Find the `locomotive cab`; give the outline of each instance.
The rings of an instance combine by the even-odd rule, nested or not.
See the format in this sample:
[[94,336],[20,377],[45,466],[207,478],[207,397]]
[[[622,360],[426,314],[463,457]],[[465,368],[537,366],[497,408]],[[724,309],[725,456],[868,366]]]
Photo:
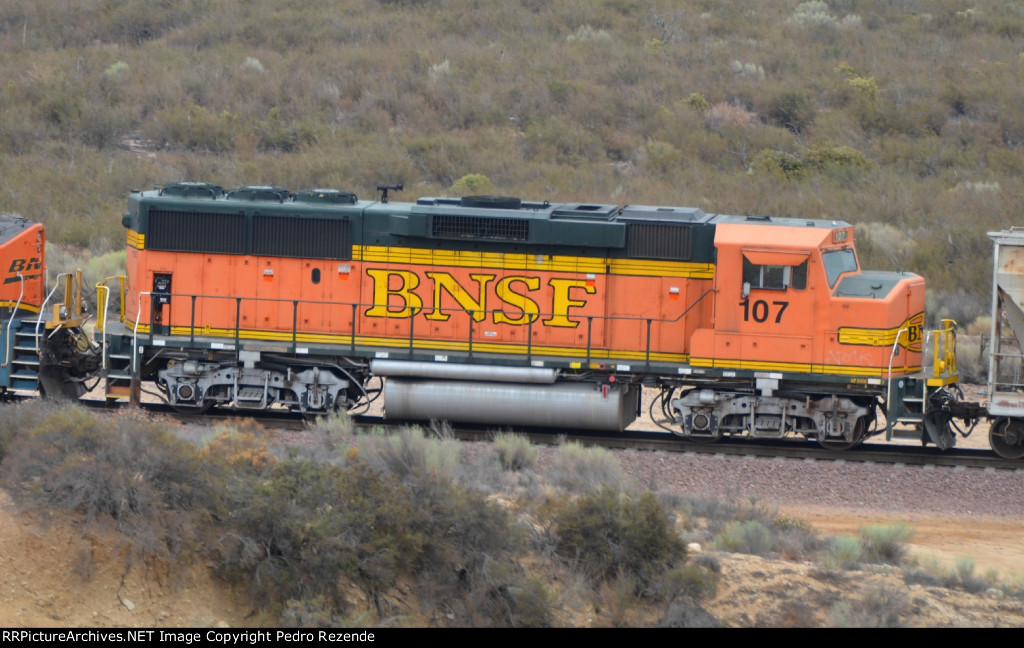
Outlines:
[[[828,374],[840,377],[887,378],[890,372],[905,374],[920,370],[924,299],[924,280],[910,273],[861,271],[853,244],[853,227],[821,221],[802,222],[779,219],[775,227],[742,223],[724,223],[718,226],[715,242],[718,254],[716,281],[716,304],[712,326],[694,333],[694,348],[709,354],[694,360],[694,364],[734,369],[765,370],[803,375]],[[893,345],[898,340],[894,363]]]
[[716,230],[715,308],[710,326],[694,331],[691,364],[710,376],[732,379],[732,383],[688,391],[672,403],[682,425],[680,434],[714,439],[726,433],[775,438],[797,433],[831,448],[849,448],[874,432],[876,395],[889,378],[920,372],[922,331],[925,290],[923,278],[907,273],[861,271],[853,243],[853,228],[845,223],[786,219],[724,218]]

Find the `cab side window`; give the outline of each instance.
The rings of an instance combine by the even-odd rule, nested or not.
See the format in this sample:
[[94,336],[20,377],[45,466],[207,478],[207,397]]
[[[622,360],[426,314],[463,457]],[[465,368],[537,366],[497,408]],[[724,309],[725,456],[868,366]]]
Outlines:
[[788,287],[798,290],[806,289],[808,263],[806,260],[797,266],[779,265],[764,265],[752,263],[744,256],[743,263],[743,282],[749,284],[751,288],[764,289],[784,290]]

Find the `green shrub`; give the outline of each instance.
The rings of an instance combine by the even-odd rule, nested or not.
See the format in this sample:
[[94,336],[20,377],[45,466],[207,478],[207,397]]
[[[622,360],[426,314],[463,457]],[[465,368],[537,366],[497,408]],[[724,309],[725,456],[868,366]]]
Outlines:
[[422,513],[413,506],[409,492],[392,477],[382,476],[362,463],[344,467],[300,461],[286,461],[275,466],[265,478],[239,481],[228,495],[229,503],[226,525],[234,531],[222,536],[219,545],[222,574],[231,579],[245,578],[256,605],[281,611],[286,602],[321,598],[328,613],[339,614],[348,609],[343,578],[352,579],[379,614],[386,606],[385,591],[393,585],[401,572],[415,567],[423,555],[424,543]]
[[789,90],[776,95],[770,102],[767,109],[767,118],[776,125],[791,131],[798,135],[806,131],[813,123],[816,113],[813,97],[803,91],[797,91]]
[[852,569],[856,567],[863,554],[863,548],[859,539],[853,536],[843,535],[831,539],[822,558],[824,564],[830,568]]
[[467,174],[458,179],[450,188],[451,194],[459,196],[489,194],[493,194],[496,190],[488,177],[481,174]]
[[954,559],[954,563],[946,582],[947,586],[960,588],[968,592],[977,594],[985,591],[998,580],[992,573],[987,574],[985,578],[980,578],[975,575],[976,562],[972,556],[958,556]]
[[773,543],[774,549],[788,560],[801,560],[814,553],[822,546],[822,539],[809,523],[804,520],[775,515],[768,527],[775,537]]
[[810,172],[805,161],[798,156],[778,150],[764,150],[759,155],[757,161],[761,169],[771,175],[782,179],[797,180],[808,176]]
[[494,445],[498,460],[504,470],[517,471],[536,468],[539,456],[539,452],[524,435],[512,433],[498,433],[494,439]]
[[359,444],[365,453],[366,460],[379,469],[392,473],[401,479],[412,478],[430,473],[439,474],[450,474],[458,464],[461,447],[458,441],[453,438],[450,428],[440,428],[434,438],[427,437],[421,427],[406,427],[396,434],[384,434],[378,431]]
[[903,582],[908,585],[917,584],[927,586],[942,586],[942,580],[940,577],[928,570],[917,566],[907,566],[903,572]]
[[833,604],[829,612],[829,619],[833,627],[856,628],[895,628],[901,626],[901,618],[909,606],[909,599],[906,593],[898,587],[878,580],[865,587],[861,597],[854,599],[845,597]]
[[0,409],[0,463],[6,457],[18,436],[27,434],[30,429],[63,407],[52,401],[39,399],[26,402],[5,403]]
[[729,551],[763,556],[768,554],[772,548],[772,538],[768,528],[758,520],[748,520],[746,521],[734,521],[727,523],[722,531],[715,540],[715,545],[725,550]]
[[711,108],[711,104],[702,94],[694,92],[690,94],[686,101],[687,105],[693,109],[701,113],[705,112]]
[[900,563],[907,551],[906,543],[912,538],[915,532],[913,528],[903,523],[886,525],[872,525],[859,528],[858,533],[864,552],[863,556],[866,561],[871,562],[891,564],[895,565]]
[[605,486],[616,489],[625,483],[625,475],[615,455],[607,449],[596,446],[586,446],[576,441],[570,441],[559,445],[552,464],[551,478],[554,483],[570,491],[583,490],[594,490]]
[[22,506],[46,509],[62,509],[80,516],[88,524],[110,524],[126,538],[130,561],[151,564],[155,561],[166,563],[193,552],[196,540],[195,524],[204,514],[216,512],[216,473],[205,468],[193,446],[177,439],[163,426],[132,413],[100,418],[76,406],[66,406],[48,413],[29,430],[17,434],[4,461],[4,486]]
[[554,118],[528,126],[525,135],[526,156],[532,161],[577,167],[599,161],[606,161],[602,144],[598,137],[589,130],[577,123],[558,118]]
[[681,599],[694,603],[700,603],[714,598],[717,591],[719,580],[719,574],[715,571],[693,561],[687,563],[665,572],[656,580],[655,587],[658,597],[669,605]]
[[[318,417],[312,425],[312,431],[318,443],[319,450],[327,454],[326,459],[337,459],[337,453],[347,444],[355,447],[357,443],[354,425],[352,419],[346,411],[336,411],[326,416]],[[352,447],[349,452],[353,455],[358,456],[358,450]]]
[[666,572],[682,564],[687,556],[684,544],[677,536],[666,513],[651,493],[633,495],[611,488],[604,487],[597,491],[585,494],[558,514],[555,523],[559,554],[562,559],[578,566],[587,577],[599,581],[609,581],[619,578],[635,579],[637,591],[643,591]]
[[637,153],[638,163],[643,170],[652,174],[671,177],[678,172],[685,159],[682,151],[670,143],[650,139]]

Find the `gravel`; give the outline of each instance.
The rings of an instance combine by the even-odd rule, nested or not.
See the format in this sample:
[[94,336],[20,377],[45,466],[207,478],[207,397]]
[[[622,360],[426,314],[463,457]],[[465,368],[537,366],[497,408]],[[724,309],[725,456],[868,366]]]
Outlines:
[[700,456],[650,452],[624,451],[616,453],[623,468],[638,487],[691,496],[755,497],[762,502],[778,506],[810,506],[832,508],[852,508],[882,512],[907,512],[963,516],[1024,517],[1024,466],[1016,471],[934,466],[900,466],[854,462],[705,455]]

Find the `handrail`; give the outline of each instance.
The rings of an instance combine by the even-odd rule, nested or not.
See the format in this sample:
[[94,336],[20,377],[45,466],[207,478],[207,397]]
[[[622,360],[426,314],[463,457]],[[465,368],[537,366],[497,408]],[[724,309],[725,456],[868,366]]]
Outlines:
[[[902,328],[897,333],[889,357],[886,396],[886,403],[892,403],[892,381],[893,377],[892,370],[892,366],[893,360],[897,352],[900,336],[905,333],[909,333],[909,328]],[[886,440],[891,440],[893,425],[891,410],[887,410],[886,423]]]
[[[942,319],[943,328],[932,331],[936,336],[933,352],[932,373],[932,378],[940,378],[942,374],[948,372],[951,377],[957,371],[956,350],[956,334],[957,326],[955,321],[951,319]],[[940,346],[942,353],[942,358],[940,358]],[[941,337],[941,345],[939,340]]]
[[109,299],[110,287],[106,284],[113,279],[118,279],[120,283],[120,312],[119,317],[122,324],[124,320],[125,302],[125,294],[124,287],[126,279],[124,275],[113,275],[105,278],[95,285],[97,292],[97,303],[102,305],[101,313],[98,313],[96,325],[98,332],[102,334],[101,341],[102,350],[101,354],[102,360],[102,369],[106,370],[108,366],[107,342],[108,338],[107,325],[107,318],[109,310]]
[[[152,293],[140,291],[138,295],[138,308],[136,312],[136,320],[133,327],[132,346],[132,375],[135,376],[138,372],[137,362],[138,354],[138,339],[139,318],[138,314],[141,313],[142,303],[142,299],[144,295],[152,295]],[[152,313],[149,319],[152,321]],[[149,327],[152,329],[152,322]],[[151,310],[152,312],[152,303]]]
[[9,365],[10,361],[11,346],[10,339],[14,316],[20,308],[24,293],[24,277],[20,271],[16,274],[20,281],[20,291],[18,300],[11,314],[6,331],[7,336],[6,345],[5,360],[2,366],[5,368]]
[[[106,349],[107,345],[106,318],[110,288],[102,283],[96,285],[98,304],[102,303],[102,312],[97,314],[97,330],[101,335],[101,352],[102,364],[101,369],[107,370],[107,354]],[[101,293],[103,297],[101,302],[99,300]]]
[[46,298],[40,308],[36,322],[34,331],[35,337],[36,353],[39,357],[41,353],[39,345],[39,330],[43,316],[46,311],[46,307],[50,299],[60,286],[61,277],[65,278],[65,304],[68,304],[67,295],[70,286],[68,283],[71,277],[71,273],[60,273],[55,278],[55,285]]
[[[290,333],[293,353],[297,349],[299,305],[347,307],[352,307],[352,321],[350,333],[350,347],[355,350],[358,308],[388,307],[388,304],[310,300],[300,300],[280,298],[246,297],[219,295],[203,295],[180,293],[159,293],[170,300],[188,298],[191,302],[188,327],[193,343],[196,335],[195,307],[197,300],[233,300],[235,307],[233,334],[236,350],[241,339],[241,318],[243,301],[249,307],[260,304],[292,304],[293,311],[291,331],[277,329],[282,333]],[[716,291],[710,287],[681,313],[674,318],[660,318],[614,315],[581,315],[577,325],[586,317],[587,323],[586,357],[588,365],[591,360],[594,346],[593,324],[595,319],[605,323],[616,322],[634,322],[646,324],[645,357],[646,366],[650,368],[650,363],[653,323],[668,324],[678,322],[710,294]],[[473,358],[475,325],[479,315],[483,313],[483,319],[497,315],[509,316],[504,309],[469,309],[460,307],[438,307],[431,310],[443,313],[464,313],[470,318],[467,342],[469,359]],[[155,305],[152,291],[140,291],[136,319],[133,326],[133,372],[137,354],[139,322],[144,297],[150,297],[150,311],[149,338],[153,340]],[[533,355],[533,324],[540,319],[566,315],[565,313],[543,312],[527,312],[519,315],[527,317],[527,362],[531,362]],[[415,316],[425,310],[425,306],[406,306],[410,313],[409,319],[408,350],[410,358],[414,351]]]
[[[125,299],[125,293],[124,288],[126,279],[125,275],[113,275],[105,278],[95,284],[98,302],[102,301],[103,307],[102,315],[97,317],[97,327],[100,332],[104,332],[106,327],[107,316],[109,309],[109,297],[110,287],[106,284],[114,279],[118,279],[120,284],[119,294],[120,300],[120,322],[124,323]],[[100,301],[100,291],[103,291],[103,299]]]

